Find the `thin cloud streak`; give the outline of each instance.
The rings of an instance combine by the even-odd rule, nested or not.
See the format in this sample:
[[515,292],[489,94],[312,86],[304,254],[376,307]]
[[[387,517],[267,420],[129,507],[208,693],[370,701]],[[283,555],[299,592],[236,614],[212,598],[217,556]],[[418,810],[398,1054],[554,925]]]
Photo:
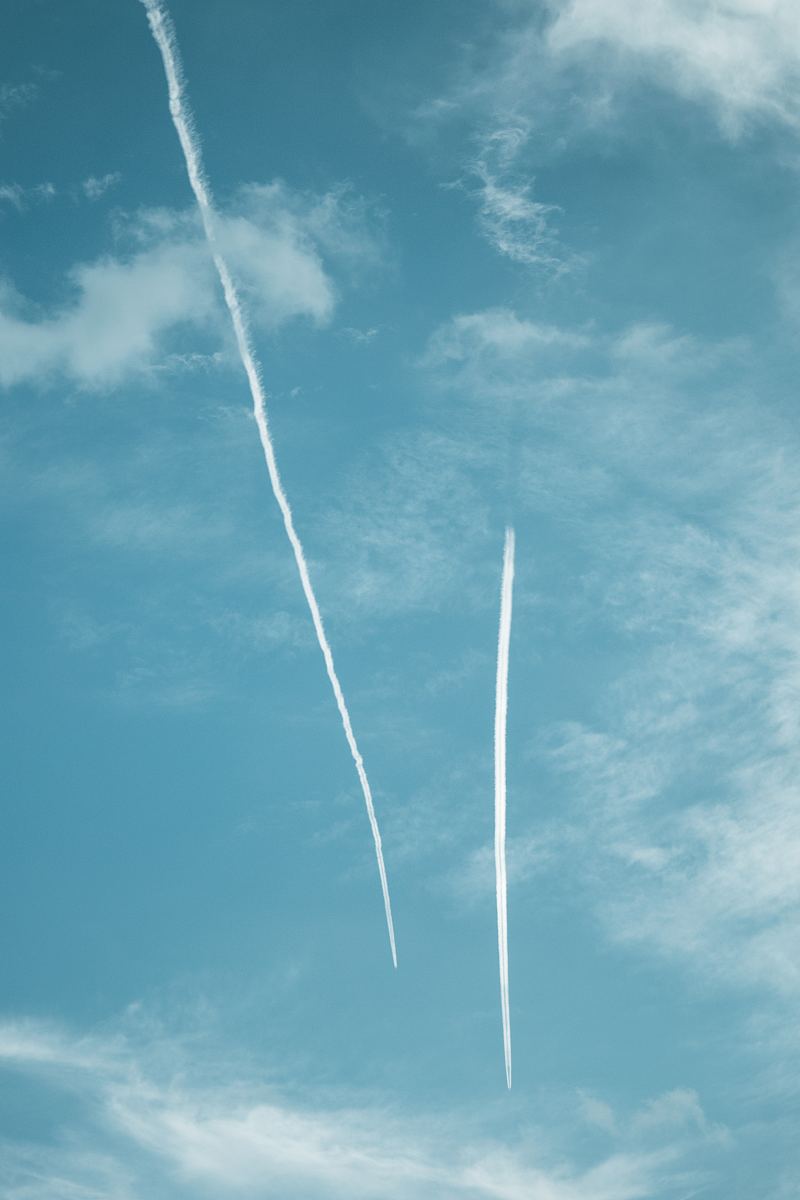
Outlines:
[[[127,1014],[122,1026],[101,1036],[77,1037],[33,1021],[0,1022],[0,1072],[10,1069],[61,1102],[46,1106],[45,1128],[35,1140],[4,1138],[0,1174],[0,1195],[7,1200],[126,1200],[151,1194],[171,1200],[213,1196],[218,1200],[452,1200],[640,1200],[693,1195],[708,1178],[695,1170],[690,1156],[725,1144],[726,1131],[708,1120],[694,1091],[681,1087],[655,1097],[629,1115],[613,1110],[598,1097],[582,1097],[581,1109],[594,1102],[587,1132],[604,1120],[613,1142],[599,1153],[586,1154],[587,1116],[571,1119],[559,1134],[550,1119],[542,1129],[499,1138],[485,1124],[485,1113],[462,1106],[412,1116],[369,1093],[350,1092],[346,1104],[312,1086],[294,1084],[289,1095],[277,1085],[265,1083],[263,1065],[241,1075],[230,1047],[205,1037],[174,1038],[145,1011]],[[555,1150],[567,1132],[580,1139],[579,1156]]]
[[508,968],[506,829],[506,740],[508,689],[508,676],[514,570],[515,536],[513,528],[507,527],[505,535],[497,664],[494,742],[495,768],[495,867],[500,991],[504,1054],[507,1085],[510,1090],[512,1083],[512,1068]]
[[204,177],[200,146],[184,96],[182,71],[172,22],[158,0],[143,0],[150,27],[162,57],[168,86],[170,111],[180,142],[190,183],[199,209],[205,234],[220,281],[231,320],[241,361],[249,382],[255,417],[273,492],[282,515],[329,678],[362,789],[375,847],[393,964],[397,966],[396,946],[390,899],[380,834],[369,783],[358,747],[309,574],[302,545],[295,529],[291,509],[280,478],[267,420],[266,399],[258,364],[251,346],[247,323],[231,273],[220,250],[215,228],[216,218],[209,186]]

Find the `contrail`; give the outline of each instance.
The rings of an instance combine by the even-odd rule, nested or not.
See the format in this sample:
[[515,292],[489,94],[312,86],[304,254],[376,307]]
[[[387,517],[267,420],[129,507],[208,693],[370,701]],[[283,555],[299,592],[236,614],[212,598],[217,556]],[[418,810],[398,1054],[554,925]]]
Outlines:
[[498,645],[494,741],[495,761],[495,861],[500,991],[504,1054],[507,1085],[510,1090],[512,1083],[512,1068],[508,968],[506,837],[506,740],[509,652],[512,615],[512,602],[514,570],[515,537],[513,528],[507,527],[505,536]]
[[168,86],[170,112],[179,138],[191,187],[199,210],[205,234],[223,291],[233,328],[241,362],[248,379],[256,422],[272,489],[282,515],[286,532],[293,551],[303,590],[361,786],[373,837],[382,892],[393,964],[397,967],[397,960],[393,920],[380,834],[370,787],[336,670],[300,540],[295,529],[292,513],[279,473],[268,425],[265,394],[259,365],[251,345],[247,323],[233,278],[220,248],[216,232],[217,219],[210,188],[205,178],[200,146],[184,91],[184,79],[173,23],[159,0],[143,0],[150,27],[162,57]]

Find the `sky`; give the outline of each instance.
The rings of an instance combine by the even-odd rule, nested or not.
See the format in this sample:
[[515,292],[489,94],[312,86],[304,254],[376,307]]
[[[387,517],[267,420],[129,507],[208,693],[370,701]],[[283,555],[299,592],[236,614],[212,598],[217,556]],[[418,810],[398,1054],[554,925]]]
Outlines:
[[[0,1200],[794,1200],[800,1193],[800,566],[800,432],[795,411],[800,290],[800,8],[790,0],[547,0],[175,0],[170,4],[226,257],[242,294],[268,394],[271,434],[376,802],[394,911],[399,969],[393,969],[364,802],[266,470],[242,366],[170,117],[163,67],[140,0],[4,0],[0,60],[0,487],[4,800],[0,860]],[[506,1088],[499,994],[493,846],[495,673],[505,527],[516,530],[507,732],[508,927],[513,1089]]]

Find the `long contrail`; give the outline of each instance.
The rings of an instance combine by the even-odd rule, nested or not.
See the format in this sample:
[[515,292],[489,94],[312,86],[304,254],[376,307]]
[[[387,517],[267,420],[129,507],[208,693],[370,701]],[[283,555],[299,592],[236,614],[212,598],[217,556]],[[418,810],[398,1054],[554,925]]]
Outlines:
[[514,570],[515,537],[513,528],[508,527],[505,535],[497,663],[494,741],[495,765],[495,861],[500,993],[506,1080],[508,1088],[512,1086],[512,1067],[508,967],[506,836],[506,738],[508,691],[508,676]]
[[233,278],[220,248],[216,232],[217,220],[210,188],[205,178],[199,141],[184,92],[183,73],[172,21],[159,0],[143,0],[150,27],[162,57],[168,86],[170,111],[180,142],[190,183],[200,214],[205,234],[224,294],[234,331],[240,358],[249,383],[255,418],[273,492],[281,512],[286,532],[293,551],[302,586],[361,786],[374,841],[393,964],[397,967],[397,960],[393,920],[380,834],[369,783],[334,664],[333,657],[309,574],[302,545],[296,532],[291,509],[280,478],[267,420],[266,397],[260,375],[260,368],[251,345],[247,323]]

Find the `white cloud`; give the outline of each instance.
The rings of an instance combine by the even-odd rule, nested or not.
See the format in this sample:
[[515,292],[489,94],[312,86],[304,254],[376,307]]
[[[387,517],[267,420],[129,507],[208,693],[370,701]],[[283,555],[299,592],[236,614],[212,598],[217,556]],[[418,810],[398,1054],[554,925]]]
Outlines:
[[205,373],[221,368],[226,365],[227,357],[224,351],[215,351],[209,354],[194,351],[168,353],[160,362],[151,364],[148,370],[154,374],[162,373],[167,375],[195,371]]
[[447,434],[426,430],[396,435],[366,461],[358,460],[342,486],[338,505],[329,504],[320,517],[320,535],[329,552],[318,568],[330,610],[332,596],[347,597],[341,604],[341,616],[360,619],[364,614],[388,615],[439,605],[457,589],[463,600],[475,593],[475,560],[469,561],[471,551],[486,534],[487,503],[476,482],[484,464],[493,460],[492,450]]
[[[463,901],[473,903],[477,900],[483,903],[493,895],[495,886],[494,865],[494,848],[489,842],[468,854],[465,860],[452,870],[447,880],[447,888]],[[555,862],[556,857],[553,831],[547,830],[536,834],[509,838],[507,848],[507,866],[508,880],[510,887],[527,881]]]
[[759,124],[768,123],[794,130],[800,125],[800,13],[794,0],[641,0],[633,10],[627,0],[497,0],[493,7],[493,36],[485,37],[480,55],[465,53],[442,97],[419,105],[415,114],[418,125],[436,127],[468,116],[479,129],[536,131],[540,156],[558,156],[570,141],[589,132],[596,147],[600,131],[631,123],[638,112],[636,94],[655,90],[706,109],[725,136],[733,139]]
[[197,663],[192,659],[171,654],[166,661],[160,661],[156,664],[144,663],[130,665],[118,673],[115,680],[113,694],[114,700],[126,705],[152,707],[178,713],[202,708],[215,698],[215,686],[199,674]]
[[730,1132],[723,1126],[714,1124],[709,1121],[702,1107],[697,1093],[692,1089],[676,1088],[645,1103],[639,1112],[634,1114],[629,1124],[636,1133],[647,1135],[668,1130],[693,1130],[704,1135],[707,1139],[718,1141],[722,1144],[728,1144],[730,1140]]
[[582,1168],[551,1154],[543,1134],[505,1144],[487,1136],[467,1113],[403,1119],[375,1097],[321,1105],[295,1087],[290,1100],[274,1087],[234,1078],[215,1061],[199,1062],[195,1046],[189,1058],[161,1037],[142,1045],[125,1040],[73,1039],[30,1025],[0,1027],[0,1066],[29,1075],[47,1087],[58,1087],[76,1099],[54,1141],[5,1143],[1,1182],[14,1200],[45,1200],[53,1194],[73,1198],[161,1196],[259,1196],[385,1200],[639,1200],[674,1194],[694,1177],[681,1160],[697,1141],[697,1132],[670,1118],[665,1143],[642,1142],[633,1129],[608,1156]]
[[513,261],[556,275],[562,274],[575,264],[558,245],[557,232],[551,227],[551,218],[558,208],[532,198],[532,181],[521,180],[515,172],[514,164],[528,136],[527,129],[519,124],[497,129],[481,139],[480,151],[470,167],[470,173],[478,182],[478,225],[484,236],[497,252]]
[[[290,562],[257,515],[252,522],[241,518],[243,497],[252,483],[235,465],[252,448],[252,418],[246,404],[219,409],[212,398],[196,407],[181,439],[161,420],[163,399],[150,394],[139,401],[158,415],[129,437],[110,440],[99,457],[68,448],[63,433],[74,425],[74,410],[35,406],[19,438],[2,447],[4,500],[14,506],[47,508],[49,528],[86,563],[98,564],[115,579],[133,568],[129,586],[99,598],[83,596],[74,579],[62,578],[50,605],[53,633],[74,652],[91,655],[92,665],[78,686],[90,688],[101,701],[176,713],[194,710],[233,692],[240,696],[254,651],[262,671],[266,657],[304,652],[310,644]],[[88,420],[103,420],[104,398],[87,395],[81,403]],[[197,461],[206,464],[201,477],[196,472]]]
[[746,118],[760,116],[800,124],[800,10],[793,0],[642,0],[633,12],[626,0],[569,0],[553,8],[553,20],[545,36],[551,54],[567,58],[582,54],[586,71],[602,76],[606,72],[627,71],[645,80],[652,79],[686,97],[711,102],[728,132],[736,132]]
[[[792,426],[767,402],[737,343],[708,343],[654,322],[642,322],[614,334],[544,328],[505,309],[456,317],[433,335],[425,361],[439,387],[443,409],[463,440],[490,446],[505,412],[512,414],[518,443],[511,482],[520,526],[527,511],[554,519],[571,574],[552,580],[553,599],[541,619],[556,622],[568,588],[569,646],[577,631],[593,646],[618,646],[616,671],[595,699],[596,719],[555,726],[531,750],[569,797],[559,828],[517,829],[521,846],[531,845],[535,871],[584,863],[585,897],[613,940],[688,969],[694,982],[757,989],[762,1004],[781,1004],[800,992],[800,836],[796,781],[800,773],[800,522],[796,494],[800,444]],[[479,886],[480,852],[464,856],[455,876]],[[565,673],[584,671],[578,660],[563,664]],[[549,853],[538,857],[542,835]]]
[[[0,385],[47,380],[63,375],[84,386],[109,386],[159,365],[165,339],[187,326],[222,337],[218,296],[206,249],[191,216],[151,209],[125,221],[117,217],[117,234],[132,243],[132,253],[75,265],[69,273],[73,300],[49,311],[37,312],[7,282],[0,292]],[[342,261],[377,255],[375,239],[359,223],[367,209],[347,192],[317,199],[296,196],[283,184],[248,187],[237,196],[235,207],[221,218],[221,237],[231,264],[242,282],[255,323],[267,329],[301,316],[321,323],[331,319],[337,292],[324,260]],[[173,370],[181,359],[173,352],[166,360]]]
[[248,653],[280,650],[287,651],[309,648],[313,644],[307,622],[302,616],[284,611],[267,612],[256,616],[247,615],[238,611],[228,610],[211,618],[210,624],[219,633],[230,640],[242,651]]
[[590,338],[583,333],[522,318],[508,308],[493,308],[469,314],[459,314],[438,328],[430,338],[422,365],[439,369],[449,363],[465,363],[473,365],[487,357],[502,359],[507,368],[521,357],[532,363],[538,354],[551,348],[559,350],[572,350],[584,348],[590,344]]
[[[800,693],[799,585],[795,557],[800,528],[793,492],[798,448],[787,442],[777,457],[762,434],[741,428],[729,413],[727,486],[736,493],[702,533],[678,510],[670,519],[641,517],[639,528],[596,528],[597,545],[610,555],[608,571],[620,580],[607,590],[608,616],[642,638],[641,664],[620,676],[603,726],[565,737],[555,757],[560,766],[575,772],[577,791],[596,800],[592,853],[600,846],[620,863],[608,868],[598,906],[612,936],[690,967],[694,978],[757,989],[764,997],[796,996],[800,987],[797,958],[800,905],[800,824],[797,817],[798,735],[797,698]],[[692,504],[714,512],[715,470],[699,482]],[[682,482],[676,471],[675,500],[680,511]],[[692,799],[672,807],[682,792]],[[687,453],[685,438],[675,454]]]
[[[269,185],[248,184],[237,193],[237,203],[243,213],[242,222],[227,221],[227,250],[249,289],[265,324],[286,319],[286,315],[307,314],[320,322],[329,320],[337,299],[336,289],[324,263],[346,266],[349,274],[378,265],[383,258],[382,213],[344,184],[320,196],[292,190],[279,180]],[[261,232],[262,245],[254,245],[245,229],[247,225]]]
[[769,770],[752,771],[749,790],[716,805],[694,806],[684,816],[663,822],[661,836],[669,842],[669,854],[646,890],[636,898],[623,892],[606,912],[613,936],[647,946],[651,950],[689,962],[702,962],[704,974],[718,982],[734,982],[775,994],[797,995],[800,990],[800,970],[797,965],[800,936],[796,925],[800,906],[800,822],[796,815],[796,792],[791,783],[769,788]]
[[[797,815],[797,696],[800,689],[795,570],[782,557],[795,538],[787,528],[779,571],[767,563],[774,549],[742,547],[742,523],[734,522],[727,540],[687,540],[681,519],[670,529],[650,524],[632,558],[614,555],[613,534],[596,527],[597,551],[609,554],[608,574],[625,573],[626,586],[614,590],[604,618],[610,626],[629,623],[640,640],[640,663],[618,676],[599,727],[562,729],[548,759],[575,783],[567,789],[575,796],[574,831],[586,822],[584,847],[571,843],[573,855],[587,854],[597,866],[597,891],[590,899],[612,938],[687,968],[695,981],[754,989],[766,1003],[797,996],[800,986],[797,961],[800,908],[800,822]],[[591,589],[595,605],[603,612],[602,590]]]
[[13,83],[7,82],[0,84],[0,126],[15,111],[29,105],[35,101],[39,94],[39,87],[35,82],[29,82]]
[[374,327],[363,329],[352,327],[346,327],[341,330],[343,335],[356,345],[363,346],[370,344],[379,332],[378,328]]
[[335,303],[334,287],[312,242],[298,232],[293,222],[288,221],[277,228],[265,228],[244,217],[230,217],[223,220],[220,238],[226,254],[244,285],[250,311],[257,322],[266,326],[273,326],[293,317],[307,315],[320,323],[330,319]]
[[92,536],[101,543],[154,554],[166,554],[174,556],[182,551],[188,557],[210,544],[217,544],[233,535],[233,523],[230,518],[215,517],[202,509],[187,504],[166,502],[163,498],[158,502],[127,503],[110,501],[100,507],[89,519]]
[[[632,366],[615,362],[616,337],[530,320],[505,307],[457,315],[435,330],[418,362],[428,387],[428,424],[420,430],[395,434],[377,451],[357,461],[342,485],[340,503],[329,506],[320,519],[322,537],[329,550],[322,583],[329,597],[347,596],[343,616],[393,614],[454,603],[475,610],[494,600],[493,554],[497,550],[491,512],[508,465],[508,420],[515,412],[521,421],[542,421],[547,428],[564,419],[585,425],[587,445],[592,432],[604,438],[611,453],[619,454],[642,424],[637,407],[616,429],[608,419],[607,397],[623,387],[628,398],[642,392],[639,372],[644,370],[645,348],[639,352],[635,379]],[[516,483],[526,504],[561,508],[607,499],[619,485],[610,463],[585,445],[579,454],[552,436],[540,447],[520,438],[513,455],[522,462]],[[655,339],[651,374],[657,378],[656,359],[665,355],[670,338],[663,332]],[[694,346],[693,361],[704,358]]]
[[680,334],[663,322],[641,320],[621,331],[610,343],[609,352],[613,359],[629,372],[637,370],[662,376],[668,373],[673,379],[677,375],[689,376],[716,367],[740,354],[747,347],[743,339],[720,342],[708,342],[685,333]]
[[608,1103],[597,1097],[585,1092],[579,1092],[579,1111],[588,1124],[611,1134],[615,1133],[617,1128],[617,1120],[612,1107]]
[[531,199],[529,185],[514,186],[502,181],[482,164],[478,173],[481,184],[479,218],[479,226],[490,243],[503,255],[516,262],[556,270],[562,265],[554,252],[554,239],[548,223],[555,207]]
[[88,200],[95,200],[101,198],[108,190],[114,187],[120,182],[122,177],[119,171],[107,173],[102,176],[90,176],[81,182],[81,189]]
[[39,184],[28,186],[24,186],[18,183],[0,184],[0,203],[8,204],[21,213],[31,201],[36,202],[52,200],[56,194],[56,187],[50,182],[44,182]]
[[165,243],[134,255],[129,261],[107,259],[74,267],[70,277],[77,297],[70,305],[37,320],[22,315],[22,303],[7,286],[0,311],[0,383],[6,386],[22,381],[47,379],[60,373],[86,385],[118,382],[126,373],[146,365],[155,354],[161,334],[183,322],[200,323],[208,321],[215,307],[209,272],[196,246],[188,242]]

